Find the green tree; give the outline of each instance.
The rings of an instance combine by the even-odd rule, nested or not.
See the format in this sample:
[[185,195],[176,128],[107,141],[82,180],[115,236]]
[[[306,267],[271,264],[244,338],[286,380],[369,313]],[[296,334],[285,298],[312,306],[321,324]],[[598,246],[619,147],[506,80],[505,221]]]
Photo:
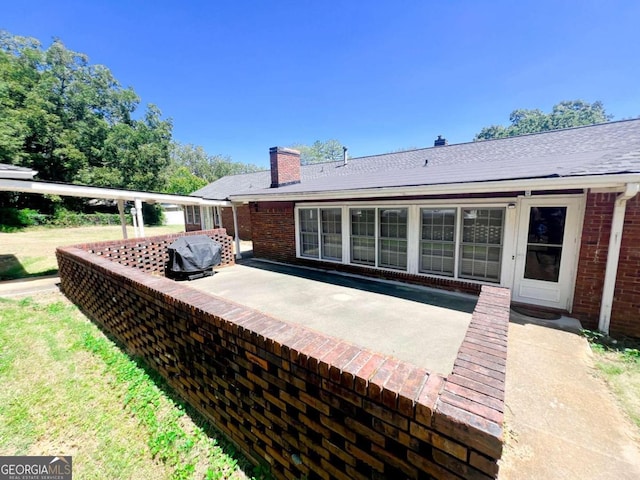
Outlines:
[[230,158],[217,155],[209,155],[201,146],[197,146],[190,144],[182,144],[174,142],[171,147],[171,163],[176,167],[186,167],[189,172],[195,176],[204,180],[209,183],[225,176],[259,171],[264,169],[255,165],[232,161]]
[[599,101],[590,104],[581,100],[573,100],[571,101],[563,101],[553,106],[552,111],[547,114],[538,109],[531,110],[523,109],[515,110],[510,114],[510,126],[492,125],[484,128],[474,137],[474,141],[501,138],[532,133],[606,122],[611,120],[613,116],[606,113],[603,104]]
[[173,169],[167,180],[167,183],[165,188],[165,192],[168,193],[183,195],[188,195],[210,183],[204,179],[195,175],[185,166],[180,166],[174,169]]
[[[38,177],[43,180],[83,183],[108,187],[153,190],[164,190],[165,170],[169,164],[169,153],[172,125],[170,120],[163,120],[157,107],[149,104],[141,119],[133,119],[140,100],[131,88],[122,88],[106,66],[90,64],[86,55],[67,49],[58,38],[45,50],[36,39],[17,36],[1,31],[0,36],[0,162],[9,163],[32,168],[39,172]],[[73,200],[66,199],[65,203],[72,204]]]
[[296,144],[292,145],[291,148],[301,151],[301,164],[306,165],[315,163],[332,162],[342,161],[344,153],[343,146],[338,140],[332,139],[324,141],[317,140],[312,145]]

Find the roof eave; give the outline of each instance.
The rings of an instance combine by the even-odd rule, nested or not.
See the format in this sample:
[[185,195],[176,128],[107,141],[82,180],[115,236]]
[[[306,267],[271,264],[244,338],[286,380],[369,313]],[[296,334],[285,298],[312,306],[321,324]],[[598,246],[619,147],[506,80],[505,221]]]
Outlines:
[[640,181],[640,173],[613,174],[563,177],[554,177],[476,182],[394,187],[382,187],[351,190],[340,190],[317,192],[288,192],[261,194],[246,194],[230,195],[229,200],[235,203],[242,203],[262,201],[283,201],[368,198],[375,197],[397,197],[419,195],[433,195],[505,192],[521,190],[528,190],[532,191],[558,189],[577,188],[607,188],[622,189],[627,183]]
[[31,170],[3,170],[0,174],[0,178],[3,179],[26,180],[31,180],[39,172]]

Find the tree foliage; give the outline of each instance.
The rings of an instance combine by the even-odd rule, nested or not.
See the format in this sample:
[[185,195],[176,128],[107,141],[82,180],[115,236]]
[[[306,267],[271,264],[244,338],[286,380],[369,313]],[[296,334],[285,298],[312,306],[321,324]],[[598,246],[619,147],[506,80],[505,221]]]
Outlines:
[[188,194],[224,176],[255,172],[263,169],[255,165],[235,162],[229,158],[218,155],[209,155],[202,147],[189,144],[182,144],[175,142],[171,144],[170,155],[171,167],[168,171],[168,193]]
[[317,140],[312,145],[296,144],[292,145],[291,148],[301,151],[301,164],[305,165],[317,163],[341,161],[344,155],[343,146],[338,140],[332,139],[324,141]]
[[[202,147],[172,143],[172,121],[163,118],[159,108],[151,104],[141,113],[138,108],[140,101],[133,89],[122,87],[106,66],[90,64],[87,55],[69,50],[57,39],[46,49],[37,40],[0,31],[0,163],[7,163],[35,169],[40,180],[68,182],[105,187],[187,194],[225,175],[257,171],[259,167],[235,162],[225,157],[208,155]],[[66,198],[64,202],[68,207],[77,208],[79,200]],[[52,209],[38,196],[35,207]],[[12,203],[25,203],[14,199],[21,197],[11,196]]]
[[29,167],[38,171],[38,178],[43,180],[82,183],[108,187],[150,190],[162,190],[165,176],[161,173],[168,167],[172,125],[169,120],[163,120],[157,107],[149,104],[141,119],[133,119],[140,100],[131,88],[122,88],[106,66],[90,64],[86,55],[69,50],[57,39],[45,50],[37,40],[0,32],[0,162]]
[[553,106],[552,111],[547,114],[538,109],[531,110],[525,109],[517,109],[510,114],[510,126],[492,125],[484,128],[475,136],[474,141],[509,137],[519,135],[599,123],[610,121],[613,117],[605,112],[603,104],[599,101],[592,103],[585,102],[581,100],[572,100],[570,101],[563,101]]

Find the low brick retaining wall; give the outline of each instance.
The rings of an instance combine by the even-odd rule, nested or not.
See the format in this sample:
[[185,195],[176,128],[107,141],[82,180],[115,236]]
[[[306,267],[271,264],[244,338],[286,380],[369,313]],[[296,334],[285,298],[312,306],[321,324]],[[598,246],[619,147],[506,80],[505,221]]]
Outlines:
[[98,242],[76,245],[76,247],[102,257],[129,267],[133,267],[149,273],[164,274],[164,267],[168,259],[167,247],[179,237],[197,235],[207,235],[222,246],[221,257],[221,266],[235,265],[235,258],[233,252],[233,243],[232,238],[228,236],[225,229],[213,229],[201,231],[187,232],[151,237],[116,240],[114,241]]
[[451,374],[445,377],[397,360],[259,313],[240,305],[191,289],[186,285],[124,266],[136,259],[88,252],[113,252],[112,247],[94,245],[59,248],[57,252],[62,291],[89,316],[160,373],[176,391],[240,447],[253,461],[267,461],[275,478],[343,479],[388,478],[488,479],[497,476],[497,460],[501,457],[506,351],[510,293],[507,289],[484,286]]

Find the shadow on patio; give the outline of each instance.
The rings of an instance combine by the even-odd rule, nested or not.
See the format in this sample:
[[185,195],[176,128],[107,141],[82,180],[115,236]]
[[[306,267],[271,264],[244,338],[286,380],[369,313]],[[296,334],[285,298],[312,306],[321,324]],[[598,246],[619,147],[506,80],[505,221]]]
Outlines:
[[331,272],[272,263],[249,258],[241,260],[235,266],[218,269],[214,276],[189,282],[188,286],[255,309],[283,321],[300,325],[385,355],[389,355],[435,372],[446,374],[450,373],[458,350],[465,335],[477,298],[469,295],[456,294],[422,287],[337,274]]

